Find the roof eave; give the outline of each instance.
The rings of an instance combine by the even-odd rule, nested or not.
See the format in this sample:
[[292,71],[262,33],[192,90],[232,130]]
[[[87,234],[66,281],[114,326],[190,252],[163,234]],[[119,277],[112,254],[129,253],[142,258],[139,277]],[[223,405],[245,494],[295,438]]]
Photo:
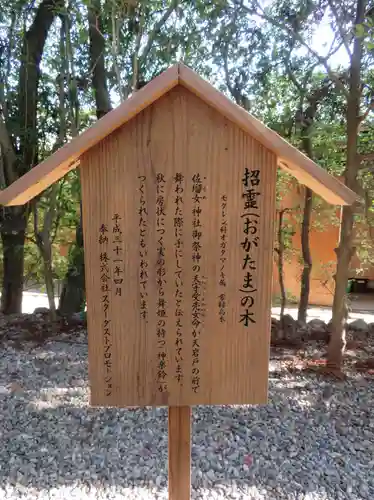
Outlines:
[[252,136],[277,156],[279,165],[294,176],[301,183],[309,187],[329,203],[342,205],[354,203],[357,199],[357,195],[273,131],[242,108],[238,106],[190,69],[182,64],[176,64],[160,75],[134,94],[117,108],[106,115],[82,133],[0,193],[0,204],[7,205],[21,205],[26,203],[78,165],[79,157],[101,140],[128,121],[178,84],[182,85]]

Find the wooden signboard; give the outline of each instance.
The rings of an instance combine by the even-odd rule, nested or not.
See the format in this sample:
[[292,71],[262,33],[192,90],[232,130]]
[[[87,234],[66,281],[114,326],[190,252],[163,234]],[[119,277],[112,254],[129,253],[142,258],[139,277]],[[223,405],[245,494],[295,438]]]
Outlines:
[[0,204],[17,205],[26,203],[79,164],[81,168],[89,348],[89,371],[92,404],[102,406],[169,405],[169,499],[188,500],[190,496],[190,405],[266,403],[270,322],[270,308],[276,168],[280,166],[332,204],[352,204],[356,195],[254,117],[236,105],[182,64],[176,64],[84,132],[0,193]]
[[267,395],[268,352],[269,346],[272,255],[276,167],[276,156],[182,86],[177,86],[86,153],[81,160],[89,342],[89,364],[92,404],[122,406],[266,403]]

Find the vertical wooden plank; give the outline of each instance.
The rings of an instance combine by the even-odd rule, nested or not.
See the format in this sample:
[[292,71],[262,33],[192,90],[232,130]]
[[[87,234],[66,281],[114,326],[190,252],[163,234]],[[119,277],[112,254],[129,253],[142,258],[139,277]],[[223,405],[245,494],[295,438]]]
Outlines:
[[181,406],[179,407],[173,406],[168,408],[168,473],[169,483],[168,487],[169,493],[169,500],[190,500],[191,478],[191,408],[188,406]]

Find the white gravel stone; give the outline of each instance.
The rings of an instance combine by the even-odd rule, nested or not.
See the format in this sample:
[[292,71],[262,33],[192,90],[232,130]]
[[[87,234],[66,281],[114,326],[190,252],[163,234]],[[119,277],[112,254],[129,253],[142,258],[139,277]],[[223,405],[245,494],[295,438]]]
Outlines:
[[[124,499],[167,499],[167,412],[165,408],[113,409],[90,408],[88,402],[87,365],[87,348],[83,334],[73,343],[51,341],[41,347],[25,346],[21,351],[3,342],[0,360],[0,500]],[[319,380],[313,375],[292,375],[285,371],[283,376],[270,374],[269,405],[260,407],[243,406],[197,407],[193,413],[192,474],[192,499],[322,500],[356,499],[361,500],[374,499],[374,388],[373,381],[359,376],[336,384]]]

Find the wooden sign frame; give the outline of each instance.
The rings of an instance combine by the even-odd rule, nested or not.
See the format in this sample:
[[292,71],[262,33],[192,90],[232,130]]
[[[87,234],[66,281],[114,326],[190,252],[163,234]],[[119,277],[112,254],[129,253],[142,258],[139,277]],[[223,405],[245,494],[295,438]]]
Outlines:
[[185,88],[178,86],[90,150],[81,159],[81,172],[89,343],[89,363],[92,404],[100,406],[190,406],[202,404],[258,404],[266,402],[270,323],[272,259],[275,211],[276,156]]

